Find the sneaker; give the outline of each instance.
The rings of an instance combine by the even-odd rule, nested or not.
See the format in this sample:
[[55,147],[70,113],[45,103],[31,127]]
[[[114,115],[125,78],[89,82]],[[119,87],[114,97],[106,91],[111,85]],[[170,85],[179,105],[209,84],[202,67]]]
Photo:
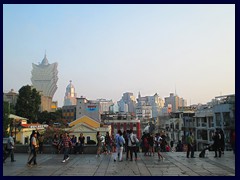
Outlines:
[[27,164],[28,167],[32,167],[32,165],[28,163]]
[[63,160],[62,163],[65,163],[66,161],[67,160]]
[[67,157],[66,161],[68,161],[70,157]]

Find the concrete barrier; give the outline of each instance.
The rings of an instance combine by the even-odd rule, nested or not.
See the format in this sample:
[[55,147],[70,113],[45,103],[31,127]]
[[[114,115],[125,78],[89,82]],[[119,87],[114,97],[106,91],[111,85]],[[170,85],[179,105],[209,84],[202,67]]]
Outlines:
[[[83,153],[86,154],[96,154],[97,150],[97,146],[95,145],[85,145],[83,148]],[[16,143],[14,152],[17,153],[27,153],[28,151],[29,145],[23,145],[17,144]],[[55,153],[55,149],[52,145],[44,144],[43,147],[43,153],[46,154],[51,154]]]

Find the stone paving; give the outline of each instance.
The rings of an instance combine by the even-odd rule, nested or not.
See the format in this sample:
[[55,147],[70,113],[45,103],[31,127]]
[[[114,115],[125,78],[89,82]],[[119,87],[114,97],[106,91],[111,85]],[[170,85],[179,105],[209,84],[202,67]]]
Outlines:
[[9,157],[3,165],[3,176],[235,176],[235,156],[232,151],[226,151],[224,155],[220,158],[214,158],[214,152],[209,152],[208,158],[199,158],[198,156],[200,152],[195,152],[196,158],[186,158],[186,152],[170,152],[162,153],[164,157],[164,160],[159,161],[156,154],[153,156],[145,156],[141,153],[138,153],[138,161],[133,161],[113,162],[113,155],[101,155],[101,157],[96,157],[96,155],[90,154],[70,154],[70,158],[66,163],[62,163],[63,154],[38,154],[37,159],[38,166],[30,167],[26,166],[28,154],[19,153],[15,153],[16,162],[11,162]]

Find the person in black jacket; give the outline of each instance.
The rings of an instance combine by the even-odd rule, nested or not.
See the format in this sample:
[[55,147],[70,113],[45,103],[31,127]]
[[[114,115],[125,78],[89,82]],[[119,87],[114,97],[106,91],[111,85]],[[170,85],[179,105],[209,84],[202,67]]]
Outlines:
[[[214,155],[215,159],[217,157],[221,157],[221,153],[220,140],[220,135],[218,131],[219,130],[216,130],[212,138],[214,142],[213,144],[213,148],[215,152],[215,157]],[[217,156],[217,150],[219,152],[219,156]]]

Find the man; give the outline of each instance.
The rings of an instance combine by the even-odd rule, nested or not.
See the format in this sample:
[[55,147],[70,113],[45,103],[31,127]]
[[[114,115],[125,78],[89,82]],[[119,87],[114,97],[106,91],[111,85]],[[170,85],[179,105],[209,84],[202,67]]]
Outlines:
[[5,161],[9,156],[10,154],[11,156],[11,162],[15,162],[14,157],[14,146],[15,146],[13,137],[14,133],[12,131],[8,139],[7,146],[7,154],[4,156],[3,163],[5,163]]
[[190,132],[188,137],[187,138],[187,144],[188,148],[187,153],[187,158],[189,158],[189,155],[191,151],[191,158],[195,158],[194,155],[194,137],[192,133],[193,132]]
[[128,143],[130,150],[130,161],[133,161],[133,151],[135,155],[135,160],[137,160],[137,149],[136,145],[139,141],[136,136],[137,135],[133,134],[133,130],[131,128],[129,132],[130,133]]

